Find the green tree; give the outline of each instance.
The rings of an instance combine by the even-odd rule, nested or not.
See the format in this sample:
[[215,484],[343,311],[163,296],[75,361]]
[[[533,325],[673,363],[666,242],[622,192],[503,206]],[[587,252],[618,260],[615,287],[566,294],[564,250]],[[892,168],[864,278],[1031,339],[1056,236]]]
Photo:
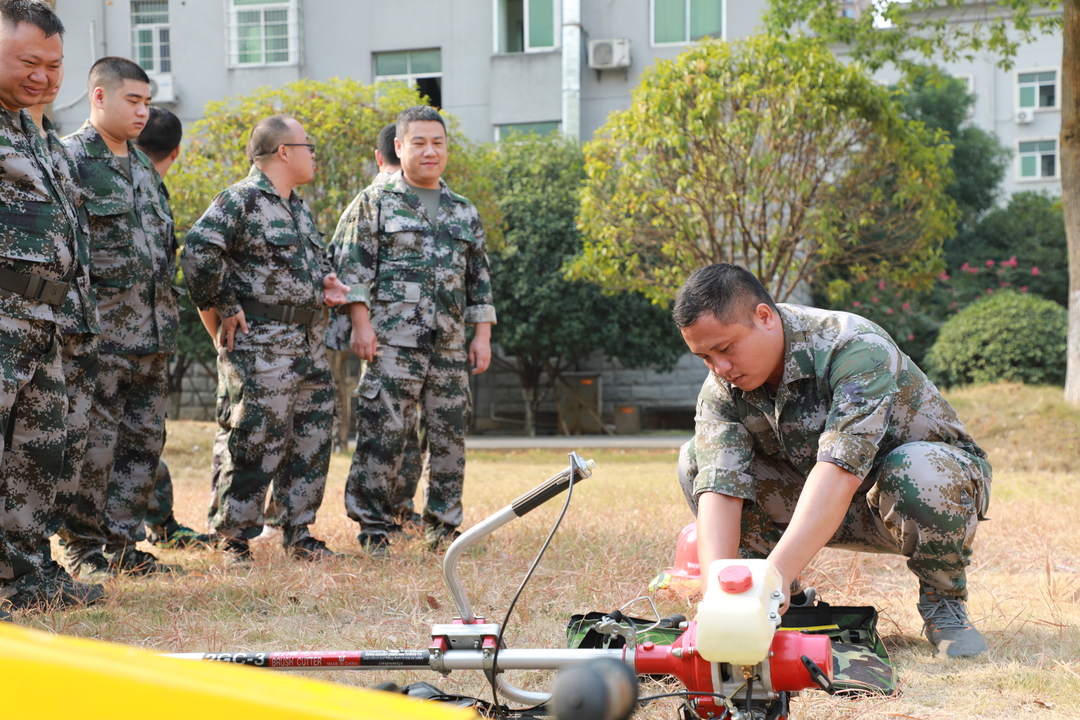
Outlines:
[[526,408],[526,433],[535,435],[536,410],[567,368],[599,348],[628,367],[655,365],[670,367],[686,349],[668,314],[637,293],[604,294],[596,285],[566,280],[560,269],[581,247],[581,238],[576,228],[578,197],[584,177],[582,148],[573,140],[527,135],[489,148],[486,163],[498,195],[505,244],[490,253],[493,287],[499,320],[493,335],[505,355],[495,361],[518,375]]
[[[954,145],[949,164],[954,178],[945,190],[956,203],[961,215],[957,234],[944,240],[946,268],[931,289],[913,289],[862,273],[863,280],[843,268],[829,268],[814,279],[817,303],[834,309],[851,310],[872,319],[888,331],[906,353],[919,363],[933,344],[942,322],[959,309],[983,294],[985,285],[976,289],[975,282],[989,283],[992,289],[1016,279],[1039,263],[1027,251],[1009,251],[1008,245],[991,248],[982,246],[981,234],[995,234],[991,223],[979,220],[988,213],[999,223],[1001,212],[992,210],[1007,168],[1009,152],[994,135],[972,125],[968,119],[975,97],[967,92],[963,82],[930,67],[913,68],[913,75],[894,89],[906,117],[924,123],[929,129],[942,131],[941,140]],[[1011,266],[1010,257],[1017,254],[1025,259],[1023,268]],[[1044,282],[1018,282],[1017,287],[1032,284],[1042,286]],[[976,278],[972,268],[985,268]]]
[[655,302],[666,302],[694,268],[714,262],[735,262],[748,266],[781,301],[826,268],[846,268],[857,274],[873,271],[894,282],[927,285],[941,268],[939,253],[942,240],[953,233],[955,206],[944,190],[952,178],[947,166],[951,146],[938,134],[902,117],[900,106],[856,66],[840,64],[826,45],[808,38],[790,41],[759,35],[734,44],[707,40],[672,60],[651,66],[634,92],[631,109],[613,114],[586,150],[588,180],[583,195],[580,225],[587,238],[584,250],[567,268],[573,277],[594,281],[611,290],[640,290]]
[[1019,44],[1034,42],[1040,35],[1062,32],[1060,170],[1070,273],[1068,324],[1068,368],[1064,394],[1067,402],[1080,405],[1080,0],[1010,0],[1006,3],[970,2],[966,0],[916,0],[886,3],[881,6],[888,29],[879,28],[870,12],[858,19],[842,17],[838,0],[772,0],[765,18],[766,32],[787,36],[807,30],[828,41],[848,44],[852,57],[872,71],[889,64],[909,73],[921,58],[939,57],[947,62],[962,59],[973,59],[982,52],[997,55],[1001,68],[1011,68]]
[[[423,102],[416,89],[403,83],[366,85],[350,79],[333,79],[326,81],[302,80],[271,88],[260,88],[246,95],[208,103],[201,119],[185,130],[187,142],[168,179],[172,206],[181,238],[206,209],[216,194],[246,176],[250,167],[244,152],[252,127],[264,117],[280,113],[291,115],[303,124],[316,146],[317,172],[313,182],[298,189],[312,209],[321,230],[329,237],[347,205],[370,181],[376,170],[373,158],[378,132],[405,108]],[[480,171],[477,150],[455,130],[456,121],[448,116],[450,159],[445,176],[452,187],[475,203],[486,221],[494,226],[488,242],[499,244],[498,211],[489,179]],[[200,322],[189,314],[181,326],[180,352],[175,363],[185,368],[214,349]],[[345,381],[345,356],[339,356],[334,364],[339,390],[339,413],[348,407],[349,398]]]
[[969,119],[976,97],[967,91],[964,81],[946,75],[934,67],[915,68],[904,83],[897,87],[898,97],[906,117],[923,122],[929,130],[942,130],[954,149],[949,163],[954,179],[945,190],[955,201],[960,212],[959,228],[968,227],[996,204],[1000,185],[1009,167],[1010,151],[1002,145],[995,135],[972,124]]

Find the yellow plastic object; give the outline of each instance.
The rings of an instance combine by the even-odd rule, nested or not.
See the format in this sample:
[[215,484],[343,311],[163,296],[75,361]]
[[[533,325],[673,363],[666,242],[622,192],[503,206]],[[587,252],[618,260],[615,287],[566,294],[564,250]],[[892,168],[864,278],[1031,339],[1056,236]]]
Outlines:
[[141,649],[97,641],[54,635],[0,621],[0,684],[3,688],[0,715],[13,720],[113,720],[144,717],[159,720],[241,720],[385,720],[464,720],[478,717],[472,710],[410,699],[402,695],[338,685],[246,667],[163,657]]

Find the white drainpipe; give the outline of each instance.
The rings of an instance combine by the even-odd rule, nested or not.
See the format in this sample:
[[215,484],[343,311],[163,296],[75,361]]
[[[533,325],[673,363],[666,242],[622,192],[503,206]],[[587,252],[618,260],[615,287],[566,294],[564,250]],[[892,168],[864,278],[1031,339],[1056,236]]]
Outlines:
[[562,0],[562,119],[561,128],[563,135],[580,138],[582,43],[580,0]]

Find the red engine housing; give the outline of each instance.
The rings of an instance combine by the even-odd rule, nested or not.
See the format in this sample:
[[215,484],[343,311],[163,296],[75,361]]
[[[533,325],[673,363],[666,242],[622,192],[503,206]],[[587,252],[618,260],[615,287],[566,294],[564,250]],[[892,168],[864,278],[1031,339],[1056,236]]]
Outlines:
[[[796,692],[800,690],[819,687],[801,659],[805,656],[818,666],[826,677],[832,680],[832,655],[830,639],[824,635],[812,635],[794,631],[778,631],[775,635],[766,661],[754,667],[755,684],[763,694],[771,698],[780,692]],[[724,679],[737,673],[738,683],[742,684],[742,668],[710,663],[696,652],[696,623],[690,622],[687,630],[671,645],[656,645],[648,641],[637,647],[635,654],[635,669],[638,674],[673,675],[690,691],[725,694]],[[728,712],[720,698],[703,695],[697,698],[695,710],[703,718],[724,718]]]

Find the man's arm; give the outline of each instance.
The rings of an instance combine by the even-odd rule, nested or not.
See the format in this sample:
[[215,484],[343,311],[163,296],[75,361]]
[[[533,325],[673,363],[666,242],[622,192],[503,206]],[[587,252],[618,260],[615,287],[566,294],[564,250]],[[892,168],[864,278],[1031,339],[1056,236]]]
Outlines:
[[488,369],[491,359],[490,339],[491,335],[491,322],[480,322],[475,325],[475,335],[469,349],[469,361],[474,375],[482,373]]
[[768,558],[780,572],[786,588],[794,581],[808,564],[833,536],[843,520],[855,494],[862,482],[858,476],[832,463],[819,461],[810,472],[799,498],[791,521]]
[[744,499],[713,492],[703,492],[698,499],[697,531],[698,554],[700,566],[707,571],[712,562],[719,559],[732,559],[737,558],[741,532],[741,517]]
[[218,337],[220,322],[217,312],[214,308],[208,308],[207,310],[198,310],[201,321],[211,338],[216,350],[219,346]]
[[352,329],[350,344],[350,349],[357,357],[368,362],[373,361],[378,348],[378,344],[375,332],[371,325],[369,309],[365,303],[355,302],[348,305]]

